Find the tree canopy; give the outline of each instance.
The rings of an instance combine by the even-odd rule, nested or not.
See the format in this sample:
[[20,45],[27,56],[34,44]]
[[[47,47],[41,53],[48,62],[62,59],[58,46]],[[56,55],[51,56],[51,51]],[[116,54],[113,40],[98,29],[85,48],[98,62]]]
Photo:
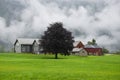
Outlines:
[[103,53],[109,53],[109,50],[103,47],[102,50]]
[[91,40],[93,41],[88,41],[88,44],[91,45],[97,45],[96,40],[94,39]]
[[50,24],[50,25],[44,33],[44,34],[41,38],[41,45],[43,48],[43,52],[48,53],[46,52],[55,54],[55,59],[57,59],[57,54],[60,53],[66,55],[70,54],[68,53],[73,49],[73,45],[74,39],[73,41],[72,33],[64,28],[63,29],[63,24],[60,22],[55,22],[57,23]]

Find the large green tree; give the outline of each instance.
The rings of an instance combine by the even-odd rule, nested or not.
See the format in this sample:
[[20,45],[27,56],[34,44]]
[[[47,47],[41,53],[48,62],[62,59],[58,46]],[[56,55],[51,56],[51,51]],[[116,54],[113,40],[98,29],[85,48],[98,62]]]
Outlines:
[[63,29],[63,24],[59,22],[55,22],[57,23],[50,24],[50,25],[44,33],[44,34],[41,38],[41,45],[43,48],[43,52],[48,53],[46,52],[55,54],[55,59],[59,58],[57,57],[58,53],[64,54],[65,55],[69,54],[69,52],[73,49],[73,45],[74,39],[73,41],[72,33],[64,28]]

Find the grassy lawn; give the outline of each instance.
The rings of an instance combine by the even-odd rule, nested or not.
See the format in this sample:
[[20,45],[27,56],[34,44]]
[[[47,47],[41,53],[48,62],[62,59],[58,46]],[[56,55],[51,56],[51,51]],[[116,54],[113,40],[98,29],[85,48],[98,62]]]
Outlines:
[[61,58],[56,60],[52,58],[54,58],[54,55],[43,55],[25,54],[16,54],[4,53],[0,53],[0,80],[120,80],[120,55],[116,55],[98,56],[90,56],[86,57],[74,56],[63,56],[59,55],[58,57]]

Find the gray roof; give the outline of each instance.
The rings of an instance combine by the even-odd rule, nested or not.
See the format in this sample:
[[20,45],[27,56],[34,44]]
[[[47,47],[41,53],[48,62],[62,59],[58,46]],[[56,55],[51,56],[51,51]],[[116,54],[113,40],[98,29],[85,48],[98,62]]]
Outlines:
[[102,48],[97,45],[98,44],[93,45],[87,44],[83,47],[88,48]]
[[72,52],[78,52],[82,50],[84,48],[73,48]]
[[19,38],[16,40],[20,43],[18,44],[27,44],[32,45],[34,41],[34,40],[38,40],[39,39],[35,39],[23,38]]

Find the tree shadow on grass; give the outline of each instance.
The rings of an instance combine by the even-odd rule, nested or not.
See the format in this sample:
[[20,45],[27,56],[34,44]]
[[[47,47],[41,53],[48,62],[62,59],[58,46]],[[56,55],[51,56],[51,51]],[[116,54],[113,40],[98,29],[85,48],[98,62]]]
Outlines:
[[43,56],[45,57],[41,57],[41,59],[55,59],[55,60],[59,59],[66,59],[68,58],[63,58],[59,57],[56,59],[55,58],[55,57]]

